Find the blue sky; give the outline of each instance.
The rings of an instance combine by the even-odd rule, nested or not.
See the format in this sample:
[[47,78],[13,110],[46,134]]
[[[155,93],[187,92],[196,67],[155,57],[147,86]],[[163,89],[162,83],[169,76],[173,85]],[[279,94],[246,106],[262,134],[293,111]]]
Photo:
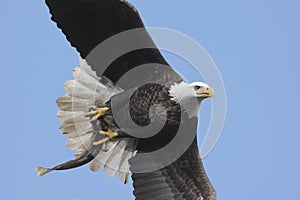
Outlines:
[[[300,57],[300,0],[288,0],[284,1],[272,0],[261,1],[257,0],[201,1],[197,0],[185,1],[158,0],[144,1],[132,0],[131,2],[138,8],[146,25],[173,29],[187,34],[203,45],[218,66],[225,84],[227,95],[227,116],[221,138],[211,153],[204,160],[207,171],[218,193],[218,199],[226,200],[275,199],[298,199],[300,195],[300,161],[299,154],[300,131],[299,127],[300,99],[299,91]],[[72,77],[72,68],[78,65],[78,54],[69,44],[63,35],[50,20],[50,16],[43,1],[10,1],[0,2],[1,46],[1,105],[1,142],[0,199],[84,200],[89,199],[133,199],[131,182],[124,186],[117,178],[113,179],[106,178],[103,172],[96,173],[90,172],[87,166],[74,170],[53,173],[38,179],[34,170],[35,165],[50,166],[71,159],[74,153],[65,147],[65,139],[58,130],[59,122],[56,117],[57,107],[55,101],[57,97],[64,94],[63,83]],[[209,120],[209,103],[205,103],[201,112],[200,139]],[[169,62],[173,65],[187,64],[171,55],[166,55]]]

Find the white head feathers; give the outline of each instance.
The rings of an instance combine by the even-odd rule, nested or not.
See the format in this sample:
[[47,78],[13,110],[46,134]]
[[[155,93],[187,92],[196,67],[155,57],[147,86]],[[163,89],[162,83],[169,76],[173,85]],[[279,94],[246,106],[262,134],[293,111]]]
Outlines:
[[189,118],[197,117],[198,116],[198,112],[200,108],[201,100],[214,96],[214,92],[206,83],[200,82],[194,82],[190,84],[187,83],[183,81],[182,82],[178,84],[176,83],[170,87],[169,94],[172,97],[171,100],[176,101],[186,113],[187,113]]

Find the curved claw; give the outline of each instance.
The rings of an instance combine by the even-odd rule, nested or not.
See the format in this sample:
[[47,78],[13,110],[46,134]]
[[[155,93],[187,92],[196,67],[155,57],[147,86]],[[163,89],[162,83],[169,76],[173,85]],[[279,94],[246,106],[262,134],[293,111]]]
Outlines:
[[104,135],[110,139],[117,137],[119,135],[118,132],[110,131],[112,130],[105,131],[101,130],[100,133],[100,134]]
[[106,136],[106,137],[98,141],[94,142],[93,141],[93,145],[98,145],[103,144],[113,138],[117,137],[119,135],[118,132],[110,131],[112,130],[104,131],[101,130],[99,133]]
[[94,110],[87,113],[84,115],[87,117],[94,115],[96,115],[90,119],[92,120],[90,121],[95,121],[104,115],[105,115],[105,114],[109,109],[109,107],[102,107],[98,108],[92,107],[93,110],[94,108]]

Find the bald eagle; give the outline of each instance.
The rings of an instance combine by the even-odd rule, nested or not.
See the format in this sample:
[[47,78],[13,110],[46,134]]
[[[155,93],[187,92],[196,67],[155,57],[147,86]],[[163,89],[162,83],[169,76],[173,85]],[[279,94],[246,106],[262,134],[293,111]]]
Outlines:
[[[51,168],[37,167],[38,175],[41,176],[51,171],[69,169],[88,164],[92,171],[97,171],[102,168],[109,177],[114,177],[117,173],[123,183],[127,183],[129,170],[131,169],[135,196],[137,200],[158,199],[186,199],[190,200],[199,199],[211,200],[216,199],[216,192],[209,180],[199,155],[196,136],[198,111],[203,100],[214,96],[213,89],[205,83],[199,82],[188,84],[176,73],[163,57],[147,32],[135,7],[125,0],[46,0],[53,20],[66,36],[71,45],[75,47],[80,54],[80,66],[73,70],[74,80],[67,81],[65,85],[66,95],[58,98],[57,103],[59,107],[58,116],[62,123],[60,127],[64,135],[68,137],[67,147],[77,151],[74,159]],[[124,53],[108,64],[104,71],[101,67],[101,61],[106,59],[101,51],[95,51],[98,45],[116,35],[134,29],[143,29],[133,38],[133,42],[146,44],[144,48],[135,49]],[[187,134],[192,133],[192,139],[187,147],[182,149],[177,158],[164,165],[158,165],[165,162],[158,159],[144,161],[145,170],[140,170],[141,164],[135,158],[139,155],[154,152],[167,146],[177,135],[182,123]],[[139,131],[135,134],[129,133],[132,129],[120,125],[116,120],[117,115],[125,120],[131,120],[138,126],[143,128],[154,122],[162,126],[154,135],[146,136]],[[151,67],[143,67],[144,77],[133,76],[124,83],[119,83],[122,76],[139,66],[151,63]],[[106,45],[105,54],[112,55],[117,50],[126,46],[128,42],[124,41],[115,45]],[[156,168],[147,169],[154,161]],[[121,111],[128,104],[128,112]],[[147,84],[141,84],[142,79]],[[176,152],[169,152],[171,156]]]

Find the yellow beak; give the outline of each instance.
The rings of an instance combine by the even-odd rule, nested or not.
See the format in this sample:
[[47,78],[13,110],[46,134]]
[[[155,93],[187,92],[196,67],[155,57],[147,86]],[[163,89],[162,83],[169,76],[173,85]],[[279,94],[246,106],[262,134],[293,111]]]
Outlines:
[[199,97],[213,98],[214,96],[214,90],[212,88],[208,87],[206,88],[205,88],[202,90],[198,92],[196,92],[196,95]]

